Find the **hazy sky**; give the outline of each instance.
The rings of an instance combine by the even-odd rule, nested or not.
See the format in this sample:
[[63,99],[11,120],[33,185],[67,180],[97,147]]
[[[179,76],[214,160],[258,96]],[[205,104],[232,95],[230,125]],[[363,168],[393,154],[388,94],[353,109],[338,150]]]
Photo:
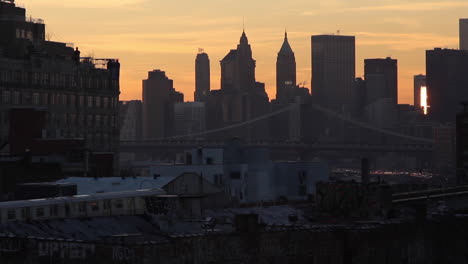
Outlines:
[[183,92],[186,100],[193,100],[194,82],[194,62],[198,48],[204,48],[211,60],[211,89],[220,89],[220,70],[219,61],[232,49],[236,47],[242,31],[242,21],[244,16],[246,33],[252,46],[254,58],[257,62],[256,81],[265,82],[270,99],[275,98],[275,66],[277,53],[281,46],[285,27],[287,28],[290,42],[297,58],[297,82],[306,82],[306,86],[310,87],[311,72],[310,67],[310,36],[314,34],[332,34],[340,30],[341,35],[356,35],[356,62],[357,76],[363,76],[363,59],[368,58],[382,58],[390,56],[398,59],[399,75],[399,103],[412,103],[412,76],[425,72],[425,50],[435,47],[458,48],[458,17],[468,17],[468,1],[418,0],[405,1],[387,0],[200,0],[174,0],[170,1],[150,0],[17,0],[27,8],[27,15],[45,20],[46,28],[52,40],[73,43],[82,50],[82,56],[91,55],[100,58],[119,58],[121,62],[121,100],[141,99],[141,80],[146,78],[148,70],[163,69],[173,81],[176,89]]

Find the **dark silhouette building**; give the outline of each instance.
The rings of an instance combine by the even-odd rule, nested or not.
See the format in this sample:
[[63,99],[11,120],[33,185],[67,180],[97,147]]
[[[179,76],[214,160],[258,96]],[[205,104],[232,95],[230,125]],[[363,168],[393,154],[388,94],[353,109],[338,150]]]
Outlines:
[[429,116],[432,120],[444,123],[449,122],[454,123],[458,112],[461,108],[460,101],[468,101],[468,52],[459,50],[445,49],[436,48],[435,50],[426,50],[426,74],[429,112]]
[[174,129],[173,125],[174,115],[174,102],[183,102],[183,94],[176,91],[173,87],[173,81],[167,77],[164,71],[158,70],[154,70],[148,73],[148,79],[143,81],[143,138],[148,139],[155,139],[169,137],[174,135]]
[[355,36],[325,35],[317,35],[311,37],[312,43],[312,96],[316,102],[333,110],[341,112],[347,112],[349,100],[355,79]]
[[9,140],[9,109],[14,108],[39,108],[47,112],[47,121],[44,128],[38,136],[43,139],[58,139],[83,138],[91,152],[103,152],[113,154],[116,161],[119,147],[118,113],[120,64],[117,59],[81,58],[78,48],[74,50],[70,44],[48,41],[45,37],[45,26],[43,20],[26,17],[26,9],[17,6],[12,2],[0,1],[0,133],[0,146]]
[[207,53],[202,52],[197,54],[195,64],[195,80],[196,84],[194,98],[196,102],[204,102],[206,101],[210,91],[210,61]]
[[120,140],[138,140],[142,138],[142,101],[138,100],[133,100],[131,101],[120,101],[119,111],[120,113],[119,120],[120,118]]
[[252,51],[245,32],[243,32],[236,50],[231,50],[221,61],[221,90],[250,91],[256,89],[255,72],[256,63],[252,56]]
[[282,102],[287,102],[291,99],[292,95],[291,87],[292,88],[296,86],[296,65],[295,56],[288,41],[287,32],[285,32],[284,41],[279,52],[278,53],[276,67],[276,97],[277,101]]
[[[364,65],[365,79],[367,82],[367,97],[366,95],[367,105],[378,101],[382,99],[386,99],[391,98],[391,101],[396,105],[398,101],[398,81],[397,64],[397,60],[389,57],[383,59],[364,59]],[[376,82],[371,82],[370,79],[379,80]]]
[[[207,125],[208,129],[218,128],[229,125],[238,124],[268,113],[270,109],[268,96],[265,91],[265,84],[255,81],[255,61],[252,57],[252,51],[245,32],[243,32],[236,50],[231,50],[221,61],[221,89],[217,90],[211,91],[209,101],[207,107]],[[261,121],[224,132],[218,136],[224,138],[229,138],[233,136],[237,136],[247,140],[256,139],[266,139],[268,136],[268,126],[267,121]]]
[[468,18],[463,18],[459,20],[459,46],[460,50],[463,50],[468,51]]
[[456,155],[457,177],[457,184],[467,184],[468,182],[468,121],[468,102],[463,102],[463,110],[457,115],[456,120]]
[[419,74],[421,75],[415,75],[414,78],[414,105],[419,111],[421,108],[421,87],[426,87],[426,77],[427,76]]

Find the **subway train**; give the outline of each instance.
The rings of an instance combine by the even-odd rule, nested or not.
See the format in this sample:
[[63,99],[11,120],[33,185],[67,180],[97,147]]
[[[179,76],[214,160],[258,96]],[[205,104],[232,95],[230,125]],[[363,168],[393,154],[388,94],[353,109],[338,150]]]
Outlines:
[[25,221],[54,219],[111,216],[134,215],[141,215],[149,212],[154,213],[155,203],[157,209],[157,201],[178,197],[175,195],[166,195],[164,190],[160,189],[141,189],[143,190],[104,193],[89,195],[78,195],[66,197],[26,200],[18,201],[0,202],[0,223],[4,224],[10,221]]

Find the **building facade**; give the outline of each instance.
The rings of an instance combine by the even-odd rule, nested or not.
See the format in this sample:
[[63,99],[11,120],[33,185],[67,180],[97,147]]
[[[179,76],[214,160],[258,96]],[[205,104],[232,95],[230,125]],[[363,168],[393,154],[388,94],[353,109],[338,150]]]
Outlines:
[[[377,79],[384,81],[372,87],[367,87],[367,103],[372,103],[376,102],[381,99],[385,99],[390,98],[396,106],[398,99],[398,81],[397,64],[397,60],[389,57],[383,59],[364,59],[364,69],[366,82],[372,74],[376,80]],[[369,81],[367,84],[370,85]]]
[[174,116],[174,102],[183,102],[183,94],[176,91],[173,87],[173,81],[167,77],[164,71],[159,70],[155,70],[148,73],[148,79],[143,80],[143,138],[148,139],[155,139],[169,137],[174,135],[174,128],[173,124]]
[[[221,61],[221,90],[212,90],[207,106],[208,129],[215,129],[226,126],[239,124],[263,115],[269,113],[270,109],[268,96],[266,92],[264,83],[256,82],[255,77],[255,61],[252,57],[252,51],[245,32],[243,32],[236,50],[231,50]],[[236,136],[249,140],[256,139],[264,139],[268,138],[268,121],[259,121],[254,124],[242,126],[228,130],[213,136],[224,139]]]
[[346,112],[348,107],[350,95],[354,84],[355,76],[355,36],[325,35],[317,35],[311,37],[312,43],[311,53],[312,55],[312,95],[317,102],[335,111],[342,112]]
[[45,26],[42,20],[26,17],[24,8],[15,6],[14,2],[0,1],[0,79],[0,142],[4,143],[9,140],[9,113],[11,108],[37,108],[45,110],[48,114],[46,127],[42,133],[42,138],[55,139],[84,138],[90,151],[112,153],[117,156],[119,145],[118,107],[119,97],[119,82],[120,64],[117,59],[82,58],[78,49],[74,50],[70,44],[49,41],[45,40]]
[[130,101],[121,101],[119,110],[120,114],[120,140],[140,140],[142,136],[142,102],[139,100],[134,100]]
[[414,78],[414,105],[417,109],[421,109],[422,104],[421,103],[421,87],[426,87],[426,76],[421,74],[419,75],[415,75]]
[[196,84],[194,97],[196,102],[205,102],[209,94],[210,90],[210,61],[207,53],[202,52],[197,54],[195,64],[195,82]]
[[276,100],[280,102],[289,102],[290,97],[292,97],[290,89],[296,87],[296,65],[295,56],[293,51],[288,41],[287,33],[285,31],[285,35],[283,43],[277,57],[276,68]]
[[463,18],[459,20],[459,46],[460,50],[463,50],[468,51],[468,18]]
[[198,138],[203,137],[203,135],[197,136],[198,133],[205,131],[206,127],[206,121],[205,102],[179,102],[174,104],[174,116],[175,136],[186,136],[183,138]]
[[426,50],[426,77],[427,83],[428,105],[430,106],[428,110],[429,117],[435,121],[444,123],[448,122],[455,123],[456,115],[462,107],[460,102],[464,101],[468,101],[468,75],[468,52],[459,50],[445,49],[436,48],[435,50]]

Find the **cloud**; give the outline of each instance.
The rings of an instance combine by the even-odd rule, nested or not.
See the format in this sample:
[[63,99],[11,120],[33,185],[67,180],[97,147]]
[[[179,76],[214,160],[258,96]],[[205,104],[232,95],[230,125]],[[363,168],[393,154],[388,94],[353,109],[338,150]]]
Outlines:
[[440,2],[419,2],[394,4],[374,6],[365,6],[328,10],[324,9],[320,10],[306,11],[302,13],[302,15],[309,16],[342,13],[354,13],[367,12],[374,11],[372,12],[384,11],[414,12],[435,11],[468,7],[468,2],[464,1],[442,1]]
[[456,48],[458,41],[457,37],[428,33],[398,33],[376,32],[352,32],[353,35],[356,35],[356,41],[358,46],[387,46],[391,50],[401,51],[422,50],[431,49],[435,47],[447,47]]
[[60,1],[52,0],[36,0],[32,1],[24,0],[20,3],[29,6],[36,5],[54,7],[79,8],[121,8],[134,6],[146,2],[146,0],[117,0],[113,1],[109,0],[101,0],[97,1],[93,0],[81,0],[77,1],[65,0]]

